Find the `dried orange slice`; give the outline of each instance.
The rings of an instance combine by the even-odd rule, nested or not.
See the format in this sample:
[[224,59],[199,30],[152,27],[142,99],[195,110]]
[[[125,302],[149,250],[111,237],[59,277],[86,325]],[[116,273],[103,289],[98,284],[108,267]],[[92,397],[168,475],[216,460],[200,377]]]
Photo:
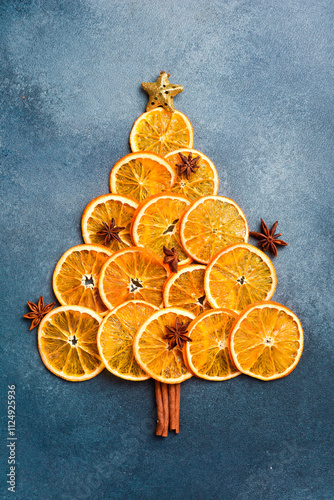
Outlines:
[[159,308],[146,302],[138,300],[130,300],[113,309],[104,319],[100,326],[97,341],[100,355],[107,369],[115,375],[124,379],[135,381],[141,381],[151,377],[138,365],[133,353],[133,338],[143,323]]
[[201,263],[205,264],[220,250],[229,245],[240,242],[247,242],[249,233],[247,221],[245,216],[240,208],[233,200],[219,196],[206,196],[195,201],[183,216],[180,225],[180,234],[181,242],[188,255],[193,259]]
[[130,233],[130,227],[133,215],[138,205],[134,200],[123,196],[111,194],[105,194],[94,199],[87,205],[83,213],[82,220],[82,232],[85,243],[90,244],[98,244],[106,246],[114,252],[132,245]]
[[179,265],[188,265],[191,261],[185,252],[180,242],[179,231],[179,224],[182,215],[190,204],[189,200],[177,194],[168,193],[154,196],[140,204],[134,215],[131,229],[131,233],[134,244],[138,246],[148,248],[162,258],[164,257],[163,246],[170,249],[175,248],[178,254]]
[[107,308],[111,309],[128,300],[143,300],[159,307],[162,305],[163,297],[162,293],[164,284],[168,276],[168,271],[159,258],[152,252],[143,248],[129,247],[129,248],[121,250],[112,255],[105,263],[101,271],[99,283],[99,289],[102,300]]
[[118,161],[112,168],[109,181],[110,185],[110,192],[129,197],[139,202],[152,195],[170,190],[175,180],[175,175],[174,171],[168,162],[158,155],[151,152],[140,152],[136,153],[130,153]]
[[[171,191],[178,193],[186,197],[192,201],[202,196],[217,195],[219,187],[219,180],[216,168],[212,161],[204,154],[194,149],[188,149],[182,148],[167,154],[165,158],[171,165],[175,171],[176,177],[174,184]],[[199,158],[193,172],[192,171],[181,173],[180,169],[177,165],[183,163],[180,154],[187,159],[191,156],[194,161],[198,156]]]
[[204,288],[204,278],[206,266],[202,265],[192,265],[183,268],[169,277],[165,284],[163,294],[165,307],[170,307],[175,306],[182,307],[193,312],[196,316],[200,314],[204,311],[211,308],[206,298]]
[[206,311],[196,318],[190,325],[188,334],[192,341],[186,343],[185,351],[190,370],[197,376],[208,380],[219,381],[227,380],[235,377],[240,374],[230,357],[229,350],[229,335],[237,317],[236,313],[227,309],[215,309]]
[[182,350],[177,345],[170,350],[170,341],[164,337],[168,331],[165,327],[175,327],[176,319],[183,324],[187,323],[195,318],[194,314],[182,308],[173,307],[161,310],[154,313],[142,326],[135,337],[134,344],[134,352],[137,360],[142,369],[155,379],[165,383],[174,384],[182,382],[190,378],[192,375],[185,365]]
[[268,300],[273,296],[276,286],[277,281],[275,269],[270,259],[260,250],[248,244],[244,243],[230,246],[218,253],[209,263],[205,274],[204,285],[207,298],[213,308],[227,308],[239,312],[252,303],[262,300]]
[[99,354],[97,346],[97,334],[102,318],[95,312],[89,308],[78,306],[64,306],[54,309],[44,317],[40,324],[38,332],[38,347],[42,360],[45,365],[51,372],[60,377],[70,381],[82,381],[90,379],[97,375],[103,370],[104,366]]
[[112,254],[112,251],[100,245],[79,245],[71,248],[65,252],[57,264],[53,276],[53,286],[54,292],[61,305],[77,305],[87,307],[102,315],[106,313],[107,309],[101,299],[98,289],[98,281],[101,269],[103,265]]
[[252,305],[242,312],[232,330],[230,338],[230,352],[237,368],[243,373],[262,380],[272,380],[284,377],[290,373],[298,363],[303,350],[303,330],[299,319],[291,310],[280,304],[269,301],[263,301]]
[[152,151],[162,156],[171,151],[181,148],[192,148],[194,141],[193,128],[188,118],[182,113],[176,110],[172,113],[160,107],[158,107],[141,115],[135,122],[130,134],[130,142],[131,150],[135,152],[140,151]]

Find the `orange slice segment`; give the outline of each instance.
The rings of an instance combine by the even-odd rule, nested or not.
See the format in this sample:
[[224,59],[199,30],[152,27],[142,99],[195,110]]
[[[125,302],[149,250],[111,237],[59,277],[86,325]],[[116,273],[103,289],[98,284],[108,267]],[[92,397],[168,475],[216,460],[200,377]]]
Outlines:
[[230,357],[229,350],[229,335],[237,317],[236,313],[227,309],[215,309],[203,313],[192,322],[189,328],[189,336],[193,342],[186,342],[186,354],[188,363],[191,370],[196,376],[209,380],[218,381],[227,380],[241,374],[235,367]]
[[60,377],[70,381],[82,381],[90,379],[97,375],[103,370],[104,366],[99,354],[97,346],[97,334],[102,318],[95,312],[89,308],[78,306],[65,306],[54,309],[45,316],[40,324],[38,332],[38,347],[42,360],[45,365],[51,372]]
[[154,313],[142,326],[135,337],[134,344],[134,350],[135,356],[142,369],[148,373],[154,379],[165,383],[174,384],[182,382],[190,378],[192,375],[185,365],[182,351],[177,345],[172,349],[169,348],[169,340],[164,338],[167,332],[166,327],[174,327],[177,316],[182,324],[186,323],[196,318],[191,312],[181,308],[174,307],[172,308],[164,309]]
[[272,380],[284,377],[290,373],[297,365],[301,356],[303,348],[303,329],[297,316],[283,305],[273,302],[262,301],[248,307],[239,317],[233,328],[230,338],[230,352],[236,366],[243,373],[262,380]]
[[205,264],[220,250],[229,245],[239,242],[247,242],[249,233],[247,221],[241,209],[234,201],[224,197],[218,196],[208,196],[199,199],[194,202],[184,215],[181,221],[180,228],[180,234],[181,242],[188,255],[195,260],[201,263]]
[[133,353],[133,338],[142,325],[158,308],[151,304],[141,301],[131,300],[120,305],[111,311],[104,319],[99,329],[97,342],[100,355],[107,369],[115,375],[121,378],[134,381],[142,381],[151,377],[138,365]]
[[117,162],[112,169],[110,175],[110,192],[129,197],[139,202],[152,195],[170,190],[175,180],[175,175],[174,171],[168,162],[156,154],[151,152],[141,152],[128,154]]
[[172,113],[163,109],[162,107],[158,107],[141,115],[135,122],[130,134],[130,144],[131,150],[135,152],[140,151],[152,151],[162,156],[171,151],[181,148],[192,148],[194,141],[193,128],[188,118],[182,113],[176,110]]
[[[98,197],[91,201],[86,207],[83,213],[82,220],[82,232],[85,243],[90,244],[98,244],[109,247],[114,252],[132,245],[130,233],[130,227],[133,215],[138,205],[134,200],[123,196],[111,194],[107,194]],[[108,238],[106,234],[98,234],[105,232],[105,225],[109,225],[114,220],[114,228],[122,227],[123,229],[115,233],[117,235]]]
[[[172,192],[178,193],[186,197],[192,201],[202,196],[217,195],[219,187],[219,180],[216,168],[212,161],[204,154],[194,149],[186,149],[184,148],[167,154],[165,158],[174,169],[176,176],[175,182],[172,188]],[[182,164],[180,153],[188,158],[191,153],[193,160],[199,156],[199,159],[196,164],[198,168],[195,168],[195,172],[190,173],[188,180],[186,173],[180,173],[180,169],[176,164]]]
[[107,309],[101,299],[98,289],[98,281],[101,269],[103,265],[112,254],[112,251],[100,245],[78,245],[65,252],[57,264],[53,276],[53,286],[54,292],[61,305],[77,305],[87,307],[102,315],[106,313]]
[[211,308],[206,298],[204,287],[204,278],[206,266],[202,265],[192,265],[183,268],[169,277],[165,284],[163,294],[165,307],[170,307],[175,306],[182,307],[192,312],[197,316],[206,310]]
[[191,261],[185,252],[180,242],[179,231],[180,222],[182,215],[190,204],[189,200],[177,194],[170,194],[158,195],[154,196],[140,204],[134,215],[131,230],[132,239],[135,245],[148,248],[154,252],[163,259],[164,256],[163,245],[170,249],[175,248],[178,253],[179,265],[188,265]]
[[101,297],[106,307],[111,309],[128,300],[142,300],[159,307],[162,303],[163,297],[162,293],[164,284],[168,276],[168,272],[166,268],[155,254],[146,249],[132,247],[117,252],[108,259],[102,269],[99,282],[99,289]]
[[204,283],[206,295],[209,302],[213,308],[226,308],[240,312],[251,303],[263,300],[268,300],[273,296],[276,286],[277,281],[275,269],[270,259],[260,250],[248,244],[244,243],[230,246],[218,253],[211,261],[207,267],[205,275]]

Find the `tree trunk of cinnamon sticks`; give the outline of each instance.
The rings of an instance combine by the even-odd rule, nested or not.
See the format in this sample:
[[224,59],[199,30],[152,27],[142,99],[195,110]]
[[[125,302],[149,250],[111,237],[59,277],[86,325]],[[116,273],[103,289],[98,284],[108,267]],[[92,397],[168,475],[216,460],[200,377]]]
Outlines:
[[180,402],[180,384],[166,384],[155,380],[155,390],[157,409],[157,420],[156,435],[164,437],[168,437],[168,429],[173,430],[177,433],[179,433],[179,424]]

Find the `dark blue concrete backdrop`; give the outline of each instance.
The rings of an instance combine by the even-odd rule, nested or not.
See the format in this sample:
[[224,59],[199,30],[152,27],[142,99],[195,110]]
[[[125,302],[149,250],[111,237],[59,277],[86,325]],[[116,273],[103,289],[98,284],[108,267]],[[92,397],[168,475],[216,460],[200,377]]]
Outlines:
[[[130,499],[333,500],[333,292],[332,186],[333,178],[333,2],[322,0],[211,0],[158,1],[112,0],[55,1],[1,1],[2,54],[1,59],[1,305],[1,419],[1,498],[13,498],[7,491],[6,412],[7,383],[17,385],[17,499],[28,500]],[[181,433],[164,439],[154,437],[155,406],[152,381],[136,384],[120,380],[106,372],[85,383],[71,384],[47,372],[37,352],[36,331],[28,332],[29,323],[22,319],[26,300],[36,301],[42,293],[48,302],[54,299],[50,280],[57,260],[68,247],[81,243],[80,217],[89,200],[108,191],[108,176],[112,165],[129,151],[128,136],[133,122],[145,109],[147,98],[140,88],[140,81],[154,81],[162,68],[172,74],[170,80],[186,88],[175,100],[176,107],[188,115],[195,129],[195,147],[210,157],[219,169],[220,194],[233,198],[244,210],[251,229],[258,230],[260,216],[271,225],[276,219],[289,247],[280,250],[275,263],[279,282],[274,299],[288,306],[300,317],[305,331],[305,349],[300,364],[288,378],[268,384],[243,376],[225,383],[210,383],[193,378],[182,385]]]

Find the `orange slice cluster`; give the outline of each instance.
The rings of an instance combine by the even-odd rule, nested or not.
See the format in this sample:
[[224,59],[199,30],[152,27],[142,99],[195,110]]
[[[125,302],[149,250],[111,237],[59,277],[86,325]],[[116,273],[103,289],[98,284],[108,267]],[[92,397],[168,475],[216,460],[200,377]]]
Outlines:
[[114,375],[127,380],[141,381],[151,377],[163,383],[178,384],[194,375],[212,381],[225,381],[243,373],[264,380],[273,380],[289,374],[297,365],[303,349],[303,330],[297,316],[284,306],[271,301],[277,282],[275,269],[270,259],[264,253],[248,243],[248,223],[243,211],[234,200],[218,195],[219,183],[216,166],[205,154],[193,148],[194,142],[193,128],[188,118],[179,111],[173,112],[157,107],[139,116],[130,133],[131,153],[117,161],[111,170],[109,178],[110,193],[95,198],[84,209],[81,226],[84,243],[69,249],[59,260],[53,276],[54,293],[62,306],[50,312],[41,322],[39,330],[39,348],[43,362],[53,373],[71,381],[86,380],[100,373],[104,366]]

